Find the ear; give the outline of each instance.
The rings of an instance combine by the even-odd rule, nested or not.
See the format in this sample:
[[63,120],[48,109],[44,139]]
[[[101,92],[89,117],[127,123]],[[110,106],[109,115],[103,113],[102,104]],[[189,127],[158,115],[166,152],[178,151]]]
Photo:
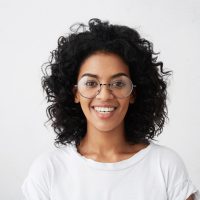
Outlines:
[[130,100],[130,104],[133,104],[135,101],[135,96],[132,94],[131,93]]
[[79,103],[79,100],[76,96],[74,100],[75,103]]
[[79,95],[77,91],[77,88],[75,87],[73,87],[74,101],[75,103],[79,103]]

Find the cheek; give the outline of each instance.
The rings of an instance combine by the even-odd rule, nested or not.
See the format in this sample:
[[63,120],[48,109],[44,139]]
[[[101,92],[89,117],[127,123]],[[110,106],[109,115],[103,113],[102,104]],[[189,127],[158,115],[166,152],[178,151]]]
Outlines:
[[89,101],[80,99],[80,104],[83,112],[86,117],[87,115],[87,113],[91,111],[89,110],[90,108],[90,102]]
[[127,110],[130,104],[130,99],[128,99],[124,100],[126,99],[122,100],[121,99],[120,106],[124,111],[128,111]]
[[120,113],[124,118],[128,110],[129,106],[129,101],[121,103],[120,112]]

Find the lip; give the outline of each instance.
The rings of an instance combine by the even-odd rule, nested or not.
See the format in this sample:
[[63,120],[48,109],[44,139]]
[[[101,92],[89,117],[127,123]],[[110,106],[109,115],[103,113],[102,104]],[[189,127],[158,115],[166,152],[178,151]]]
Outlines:
[[[117,108],[117,107],[109,105],[110,106],[106,105],[94,105],[96,106],[92,106],[92,112],[93,110],[95,114],[98,118],[103,119],[108,119],[112,117],[115,112],[115,111]],[[95,110],[94,107],[114,107],[114,110],[113,111],[106,114],[103,114]]]

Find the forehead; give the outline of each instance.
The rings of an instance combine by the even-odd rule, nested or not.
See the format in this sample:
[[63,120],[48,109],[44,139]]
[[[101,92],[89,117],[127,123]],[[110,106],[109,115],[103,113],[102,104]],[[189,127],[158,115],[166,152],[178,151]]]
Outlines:
[[112,77],[113,75],[121,73],[125,74],[129,77],[130,76],[129,72],[129,68],[125,62],[123,61],[121,57],[113,53],[105,53],[100,52],[93,54],[86,58],[82,64],[81,64],[79,73],[78,78],[79,79],[85,74],[92,74],[96,75],[99,79],[108,79]]

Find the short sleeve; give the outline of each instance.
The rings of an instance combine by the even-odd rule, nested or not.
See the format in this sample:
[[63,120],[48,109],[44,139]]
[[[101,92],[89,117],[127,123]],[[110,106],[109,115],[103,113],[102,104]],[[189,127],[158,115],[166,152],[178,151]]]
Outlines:
[[21,187],[22,192],[24,199],[25,200],[50,200],[50,180],[48,166],[49,168],[48,163],[44,156],[40,156],[34,161],[29,170],[28,176],[25,179]]
[[49,195],[48,197],[48,192],[40,183],[36,181],[33,177],[30,176],[26,178],[21,188],[22,188],[23,196],[24,196],[24,200],[50,200]]
[[171,150],[170,150],[169,154],[170,160],[168,164],[168,172],[167,170],[168,182],[167,190],[168,196],[168,200],[185,200],[191,196],[193,193],[194,199],[195,200],[200,200],[200,195],[199,191],[193,184],[190,178],[186,167],[182,159],[175,151]]
[[172,189],[169,192],[169,200],[185,200],[192,194],[194,194],[194,200],[200,200],[200,194],[196,187],[193,185],[190,179],[186,179],[188,180],[183,181],[177,185]]

